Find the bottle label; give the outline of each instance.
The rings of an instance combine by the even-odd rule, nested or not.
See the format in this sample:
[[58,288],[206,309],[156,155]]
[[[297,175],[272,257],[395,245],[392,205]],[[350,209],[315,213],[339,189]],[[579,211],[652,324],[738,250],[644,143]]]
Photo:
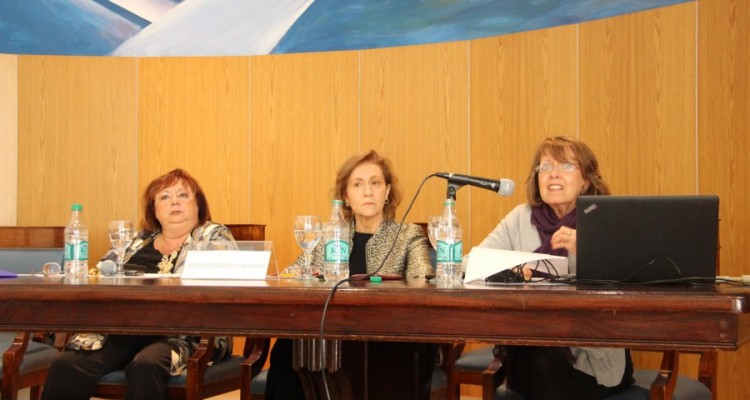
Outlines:
[[438,240],[437,247],[437,252],[436,256],[437,262],[441,263],[462,263],[462,242],[460,241],[453,243],[449,243],[444,241]]
[[330,240],[325,243],[325,252],[324,261],[328,263],[329,262],[349,262],[349,245],[347,241],[341,240]]
[[64,260],[88,260],[88,241],[81,241],[77,243],[65,243],[65,251]]

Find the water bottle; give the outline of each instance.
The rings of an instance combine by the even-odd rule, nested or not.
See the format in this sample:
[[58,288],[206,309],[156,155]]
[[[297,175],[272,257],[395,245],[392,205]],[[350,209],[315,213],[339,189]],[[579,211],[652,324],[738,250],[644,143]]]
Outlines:
[[342,206],[343,202],[340,200],[332,200],[332,210],[330,220],[323,226],[323,237],[325,249],[323,271],[324,280],[334,282],[346,279],[349,275],[349,224],[344,218],[342,212]]
[[82,219],[82,204],[73,204],[71,208],[72,212],[71,218],[64,231],[65,250],[64,261],[64,269],[66,276],[73,278],[82,278],[87,276],[88,272],[88,229]]
[[451,287],[461,282],[462,278],[462,272],[461,268],[462,258],[462,229],[455,210],[455,200],[448,198],[444,203],[444,210],[436,231],[437,247],[437,262],[436,275],[438,286]]

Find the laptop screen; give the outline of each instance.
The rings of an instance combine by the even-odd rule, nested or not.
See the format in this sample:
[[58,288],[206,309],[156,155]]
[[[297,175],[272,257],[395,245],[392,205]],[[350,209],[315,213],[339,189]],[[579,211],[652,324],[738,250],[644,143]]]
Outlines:
[[577,266],[576,277],[578,282],[594,282],[599,281],[645,283],[678,282],[706,282],[706,278],[715,278],[718,230],[718,211],[719,197],[710,195],[684,195],[680,196],[582,196],[578,198],[576,209],[577,241]]

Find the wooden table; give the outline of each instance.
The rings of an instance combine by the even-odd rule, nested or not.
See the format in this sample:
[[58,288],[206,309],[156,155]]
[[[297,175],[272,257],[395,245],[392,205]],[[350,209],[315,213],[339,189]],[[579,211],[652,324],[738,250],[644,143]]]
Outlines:
[[[579,287],[558,285],[508,286],[468,286],[444,290],[423,282],[390,281],[379,283],[360,281],[342,285],[332,298],[325,317],[324,334],[326,340],[390,341],[440,343],[470,340],[518,345],[589,346],[628,347],[634,349],[690,350],[736,350],[750,339],[750,289],[730,287]],[[319,339],[323,306],[331,291],[330,284],[292,280],[245,281],[184,281],[178,278],[93,278],[81,283],[59,278],[24,276],[0,281],[0,331],[82,331],[137,334],[172,334],[225,335]],[[347,379],[337,372],[336,387],[349,387]],[[304,390],[319,393],[321,388],[308,385]]]
[[[359,282],[342,285],[334,295],[325,318],[325,337],[331,339],[376,340],[421,342],[445,342],[471,340],[512,344],[564,346],[568,345],[615,346],[634,348],[693,350],[736,350],[750,338],[749,289],[728,287],[633,287],[513,286],[443,289],[424,283],[390,281],[381,283]],[[323,305],[330,292],[330,284],[289,280],[247,281],[183,281],[178,278],[110,278],[90,279],[86,284],[76,284],[61,278],[24,277],[0,280],[0,330],[79,331],[143,334],[173,334],[182,333],[300,338],[319,338]]]

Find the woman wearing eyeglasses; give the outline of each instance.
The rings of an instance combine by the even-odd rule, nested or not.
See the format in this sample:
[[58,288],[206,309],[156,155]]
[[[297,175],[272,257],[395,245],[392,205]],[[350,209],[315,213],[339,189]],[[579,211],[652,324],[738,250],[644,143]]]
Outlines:
[[[526,182],[528,203],[516,206],[478,246],[482,247],[549,254],[567,257],[570,273],[576,273],[576,201],[579,195],[610,195],[609,190],[600,173],[596,156],[586,144],[574,138],[558,136],[544,139],[537,148]],[[509,388],[524,395],[526,400],[583,399],[600,399],[631,384],[633,367],[628,350],[615,348],[550,347],[516,346],[506,347],[496,346],[495,355],[502,357]]]

